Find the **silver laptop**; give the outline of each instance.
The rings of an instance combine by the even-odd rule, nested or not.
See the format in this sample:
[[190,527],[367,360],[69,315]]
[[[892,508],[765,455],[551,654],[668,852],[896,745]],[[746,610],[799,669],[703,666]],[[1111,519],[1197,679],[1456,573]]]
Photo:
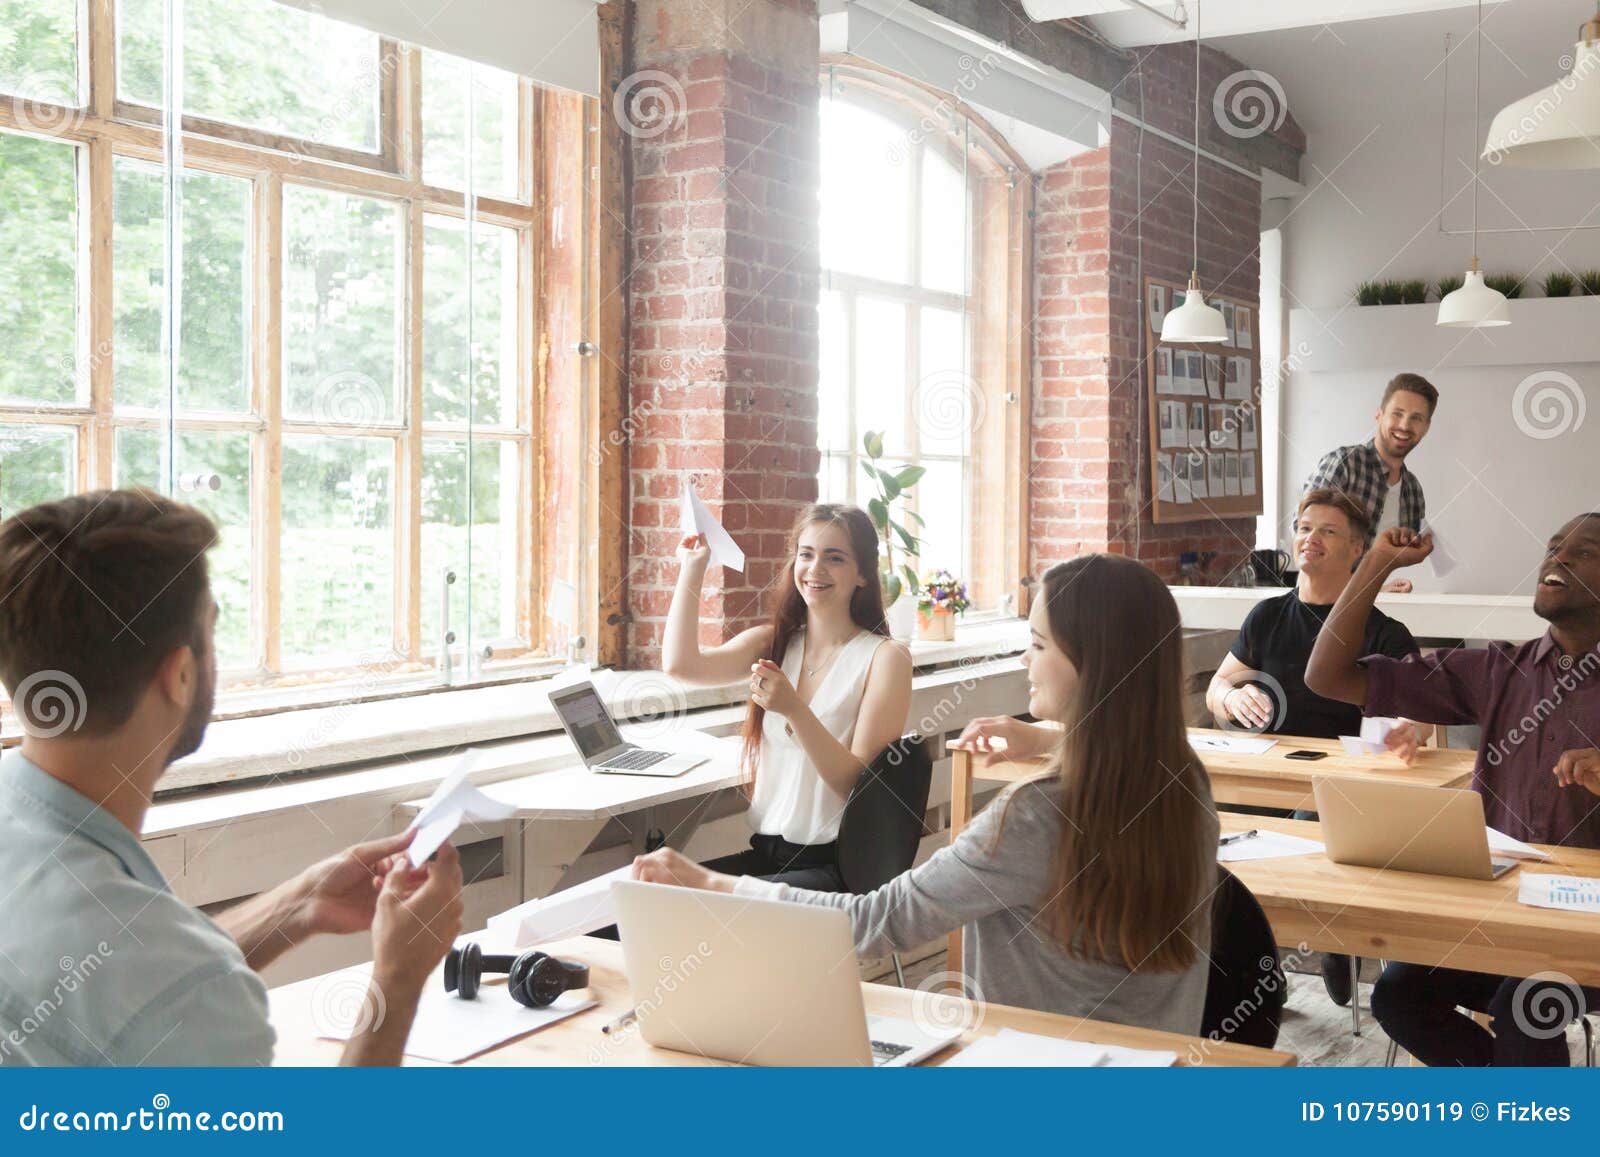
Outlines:
[[590,770],[603,773],[672,777],[679,775],[705,762],[707,757],[646,749],[623,740],[615,722],[592,683],[583,681],[550,693],[550,700],[564,728]]
[[766,1066],[908,1066],[927,1058],[959,1038],[960,1029],[927,1032],[910,1020],[867,1016],[848,916],[840,910],[620,880],[611,889],[639,1032],[653,1045],[739,1063]]
[[1327,857],[1337,863],[1474,879],[1495,879],[1516,865],[1516,860],[1491,856],[1482,799],[1476,791],[1357,779],[1314,776],[1312,782]]

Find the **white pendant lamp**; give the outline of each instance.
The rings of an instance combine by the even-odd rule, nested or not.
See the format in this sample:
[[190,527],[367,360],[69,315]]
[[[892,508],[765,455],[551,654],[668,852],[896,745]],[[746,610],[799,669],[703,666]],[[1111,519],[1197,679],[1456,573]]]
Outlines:
[[[1478,157],[1475,152],[1473,170],[1473,257],[1462,286],[1443,298],[1440,303],[1436,321],[1437,326],[1457,328],[1488,328],[1511,324],[1505,295],[1485,285],[1477,254],[1477,207],[1479,182]],[[1478,2],[1478,26],[1475,33],[1474,134],[1480,122],[1478,100],[1482,34],[1482,3]]]
[[1573,169],[1600,168],[1600,9],[1582,28],[1573,55],[1573,68],[1567,77],[1503,108],[1493,119],[1481,157],[1492,164],[1539,169]]
[[1169,310],[1164,316],[1159,341],[1174,343],[1221,343],[1228,340],[1228,329],[1221,311],[1205,303],[1198,279],[1198,197],[1200,98],[1201,45],[1198,1],[1195,6],[1196,17],[1194,147],[1193,219],[1192,229],[1193,249],[1191,275],[1182,306]]

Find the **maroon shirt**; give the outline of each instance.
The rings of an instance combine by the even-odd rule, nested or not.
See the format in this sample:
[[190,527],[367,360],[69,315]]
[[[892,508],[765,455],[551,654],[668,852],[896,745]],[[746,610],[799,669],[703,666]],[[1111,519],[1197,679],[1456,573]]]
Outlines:
[[1368,674],[1366,716],[1400,716],[1427,723],[1481,726],[1483,732],[1471,786],[1483,795],[1487,824],[1523,841],[1600,849],[1600,798],[1581,785],[1559,786],[1552,772],[1559,757],[1568,750],[1600,748],[1600,649],[1576,658],[1563,654],[1548,631],[1543,637],[1516,646],[1499,642],[1486,648],[1460,649],[1397,660],[1374,655],[1362,660]]

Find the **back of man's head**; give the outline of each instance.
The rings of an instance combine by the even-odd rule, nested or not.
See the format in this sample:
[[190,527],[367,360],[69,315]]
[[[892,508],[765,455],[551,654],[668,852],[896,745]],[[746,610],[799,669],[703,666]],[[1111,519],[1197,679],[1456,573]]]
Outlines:
[[0,677],[25,728],[48,739],[70,731],[87,738],[116,731],[128,721],[164,660],[180,647],[189,646],[201,662],[207,662],[205,624],[212,604],[205,553],[217,540],[217,528],[204,513],[144,489],[93,492],[32,507],[0,524]]

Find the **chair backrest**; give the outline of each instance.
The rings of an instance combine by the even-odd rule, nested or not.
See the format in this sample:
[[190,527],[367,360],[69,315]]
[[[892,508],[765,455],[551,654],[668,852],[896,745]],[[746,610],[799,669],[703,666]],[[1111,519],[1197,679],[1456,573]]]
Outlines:
[[912,867],[924,832],[924,816],[930,791],[932,771],[932,740],[912,733],[892,742],[862,773],[848,799],[840,821],[837,852],[839,869],[847,890],[856,894],[870,892]]
[[1209,974],[1201,1037],[1270,1048],[1276,1045],[1287,991],[1271,925],[1255,896],[1225,866],[1218,865],[1219,880],[1213,903]]

